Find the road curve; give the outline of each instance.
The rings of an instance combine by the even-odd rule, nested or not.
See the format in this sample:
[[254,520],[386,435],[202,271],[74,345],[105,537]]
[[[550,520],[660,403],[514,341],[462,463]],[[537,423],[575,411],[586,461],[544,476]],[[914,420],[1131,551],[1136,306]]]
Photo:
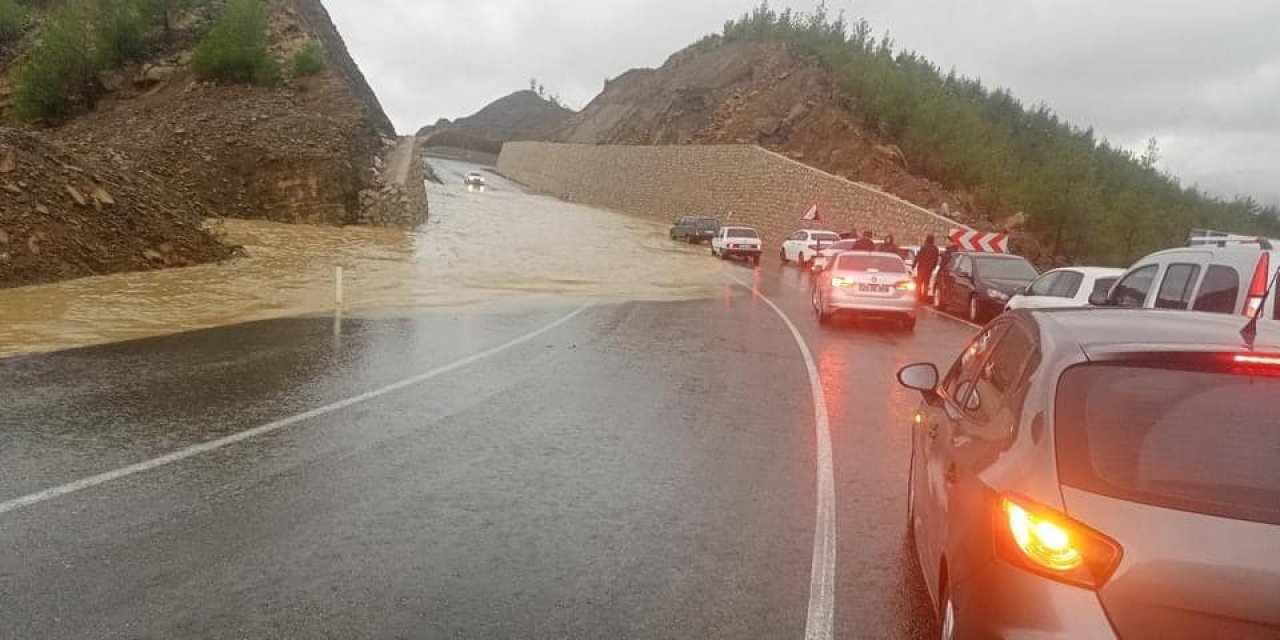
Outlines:
[[579,303],[544,301],[425,311],[404,319],[293,318],[1,361],[0,503],[283,421],[287,424],[193,455],[0,513],[0,638],[438,638],[744,638],[803,638],[809,615],[817,506],[814,407],[809,378],[796,339],[764,297],[792,322],[812,356],[829,418],[834,492],[834,637],[915,639],[931,632],[930,613],[902,544],[912,396],[892,383],[895,368],[919,360],[948,361],[973,329],[945,318],[924,314],[914,335],[875,325],[819,327],[809,307],[807,276],[792,268],[724,263],[724,290],[714,298],[672,302],[601,302],[573,315]]

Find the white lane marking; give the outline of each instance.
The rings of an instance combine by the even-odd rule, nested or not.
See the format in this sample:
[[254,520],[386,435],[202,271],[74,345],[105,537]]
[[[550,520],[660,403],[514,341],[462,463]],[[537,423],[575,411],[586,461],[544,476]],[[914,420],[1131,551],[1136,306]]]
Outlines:
[[976,329],[982,329],[983,326],[968,321],[963,319],[943,312],[932,306],[923,306],[924,309],[939,317],[960,323]]
[[813,356],[798,328],[781,308],[757,289],[727,272],[726,276],[754,293],[778,315],[790,331],[802,355],[806,367],[813,400],[817,449],[817,507],[809,599],[805,635],[805,640],[829,640],[833,636],[834,576],[836,553],[835,501],[831,438],[828,412],[818,370]]
[[155,458],[0,503],[0,514],[6,513],[164,466],[279,430],[306,420],[331,413],[431,379],[467,366],[529,341],[568,322],[592,306],[588,304],[536,330],[494,347],[448,364],[377,389],[228,436],[195,445]]

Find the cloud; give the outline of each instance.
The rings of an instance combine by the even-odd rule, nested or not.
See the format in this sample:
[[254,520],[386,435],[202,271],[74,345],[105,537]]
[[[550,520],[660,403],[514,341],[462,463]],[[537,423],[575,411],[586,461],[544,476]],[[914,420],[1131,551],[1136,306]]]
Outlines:
[[[1226,197],[1245,191],[1268,202],[1280,202],[1280,119],[1273,117],[1280,102],[1280,55],[1275,26],[1280,23],[1280,3],[1272,0],[1072,0],[832,0],[827,8],[868,20],[878,32],[889,31],[900,46],[916,50],[945,68],[981,78],[989,86],[1006,86],[1025,104],[1047,103],[1064,118],[1118,144],[1137,149],[1151,136],[1161,141],[1163,169]],[[605,80],[633,67],[661,65],[665,58],[757,4],[751,0],[606,0],[324,0],[350,48],[398,128],[405,133],[443,117],[467,116],[495,98],[525,87],[533,76],[577,109],[593,98]],[[806,11],[816,3],[800,0],[790,5]]]

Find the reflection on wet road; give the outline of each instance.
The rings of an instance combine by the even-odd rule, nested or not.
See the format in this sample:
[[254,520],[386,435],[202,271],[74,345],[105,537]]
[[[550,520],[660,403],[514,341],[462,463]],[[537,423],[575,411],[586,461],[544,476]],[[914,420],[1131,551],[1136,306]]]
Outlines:
[[239,322],[331,311],[334,306],[334,267],[344,266],[346,313],[404,313],[427,307],[451,307],[500,301],[514,296],[569,297],[591,300],[672,300],[711,295],[720,281],[715,267],[697,249],[667,244],[665,227],[623,216],[529,194],[491,173],[488,189],[482,193],[466,191],[460,176],[475,166],[433,159],[437,172],[447,179],[444,185],[429,183],[431,219],[418,233],[360,227],[337,228],[238,220],[212,222],[229,242],[245,246],[249,256],[214,265],[82,279],[50,285],[0,291],[0,356],[43,351],[193,330]]
[[[813,354],[830,416],[836,501],[835,638],[923,638],[933,633],[930,608],[903,548],[910,417],[916,399],[892,383],[895,368],[919,360],[948,361],[973,330],[950,320],[924,314],[914,335],[875,325],[820,327],[809,308],[807,276],[775,265],[756,270],[671,247],[691,267],[687,281],[639,271],[658,292],[714,277],[711,295],[673,300],[613,300],[591,288],[611,286],[604,277],[560,295],[504,296],[499,304],[432,307],[404,314],[280,319],[1,361],[0,503],[301,414],[290,426],[169,464],[0,514],[0,638],[203,637],[427,638],[450,637],[800,638],[805,634],[816,509],[813,407],[804,365],[792,336],[761,297],[768,296],[792,319]],[[545,236],[520,250],[554,257],[572,242]],[[437,265],[490,247],[438,247]],[[594,306],[528,341],[512,342],[571,314],[585,298]],[[458,362],[466,363],[413,385],[394,384]],[[502,197],[504,183],[492,177],[493,189],[477,196]],[[751,286],[727,285],[729,273]]]

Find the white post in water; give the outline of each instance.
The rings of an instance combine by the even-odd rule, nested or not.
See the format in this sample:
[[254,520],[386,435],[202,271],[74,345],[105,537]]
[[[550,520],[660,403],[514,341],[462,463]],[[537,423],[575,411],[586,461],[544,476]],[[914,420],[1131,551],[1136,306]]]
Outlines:
[[335,266],[335,306],[340,309],[343,305],[343,266]]

